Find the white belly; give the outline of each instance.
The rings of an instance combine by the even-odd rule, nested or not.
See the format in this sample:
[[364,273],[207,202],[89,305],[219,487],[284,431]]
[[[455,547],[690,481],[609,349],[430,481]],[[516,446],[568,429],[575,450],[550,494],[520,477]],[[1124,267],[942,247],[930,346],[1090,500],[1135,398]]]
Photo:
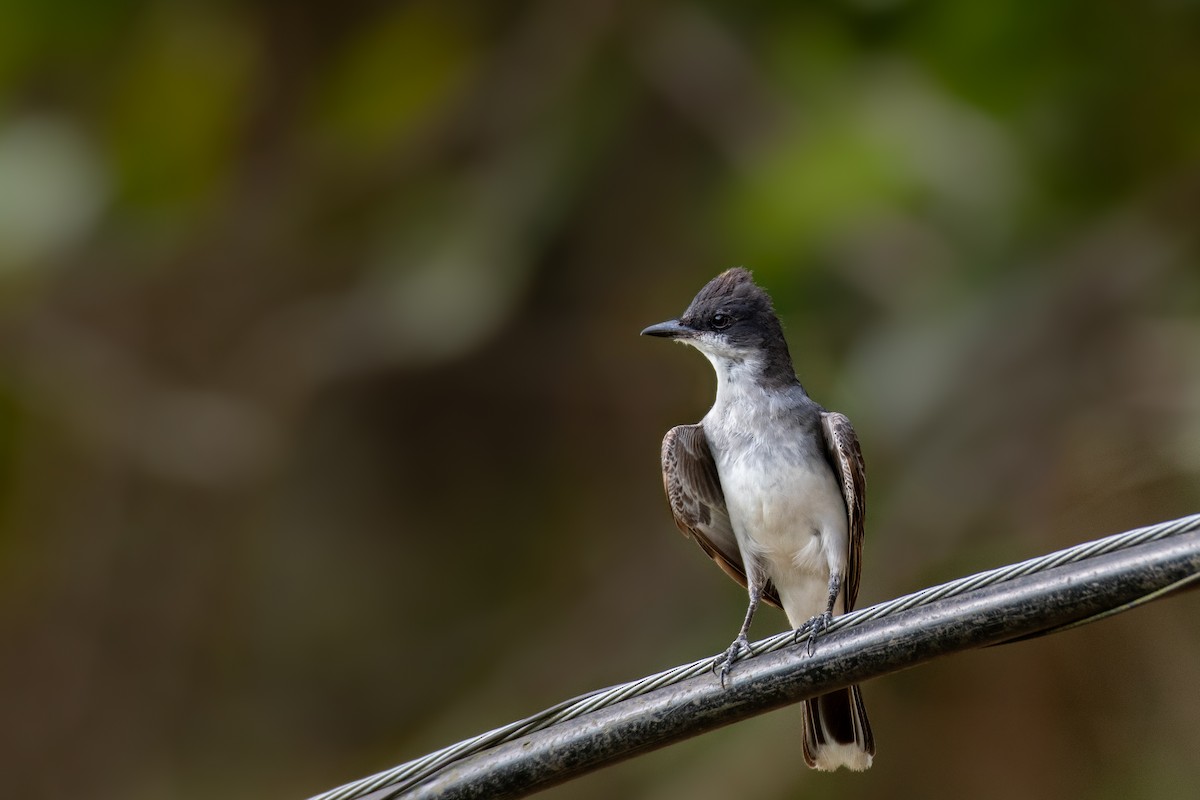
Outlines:
[[[845,505],[831,469],[784,465],[769,458],[751,467],[743,464],[732,464],[720,473],[732,524],[745,562],[758,564],[776,586],[791,624],[796,627],[827,608],[830,571],[845,572],[848,547],[847,521]],[[843,611],[840,600],[834,613]]]

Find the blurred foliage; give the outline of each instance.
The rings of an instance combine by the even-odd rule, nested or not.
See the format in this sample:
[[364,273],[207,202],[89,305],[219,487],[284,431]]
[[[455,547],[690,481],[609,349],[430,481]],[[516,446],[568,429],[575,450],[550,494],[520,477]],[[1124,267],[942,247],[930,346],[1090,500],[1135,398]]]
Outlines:
[[[657,445],[668,426],[700,418],[712,396],[710,368],[694,354],[636,337],[643,326],[678,314],[705,280],[728,265],[747,264],[777,299],[802,379],[819,402],[850,414],[863,442],[871,478],[863,603],[1104,534],[1198,510],[1200,487],[1200,14],[1194,2],[1007,4],[934,2],[443,2],[304,4],[14,0],[0,4],[0,492],[1,765],[12,797],[303,797],[532,712],[568,696],[720,650],[743,614],[744,595],[674,531],[661,493]],[[798,713],[781,711],[627,763],[548,792],[547,797],[1062,797],[1192,796],[1198,775],[1200,697],[1189,689],[1200,653],[1194,596],[1060,636],[962,656],[866,686],[880,754],[867,775],[814,775],[800,766]],[[764,613],[756,633],[779,629],[783,618]]]

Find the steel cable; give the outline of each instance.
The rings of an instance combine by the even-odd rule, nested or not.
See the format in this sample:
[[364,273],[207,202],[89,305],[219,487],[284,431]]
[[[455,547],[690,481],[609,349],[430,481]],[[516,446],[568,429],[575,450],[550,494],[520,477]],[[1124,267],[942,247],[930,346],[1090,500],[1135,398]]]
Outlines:
[[[376,774],[315,796],[309,800],[353,800],[386,788],[391,797],[421,783],[449,765],[493,747],[711,671],[715,659],[711,656],[639,679],[593,691],[555,705],[532,716],[495,729]],[[950,581],[837,617],[822,636],[970,592],[1152,542],[1200,530],[1200,513],[1190,516],[1105,537],[1031,559]],[[1083,619],[1033,634],[1040,635],[1084,624],[1142,604],[1193,583],[1199,576],[1192,574],[1134,600],[1121,603]],[[751,657],[772,652],[807,640],[808,635],[787,631],[751,644]]]

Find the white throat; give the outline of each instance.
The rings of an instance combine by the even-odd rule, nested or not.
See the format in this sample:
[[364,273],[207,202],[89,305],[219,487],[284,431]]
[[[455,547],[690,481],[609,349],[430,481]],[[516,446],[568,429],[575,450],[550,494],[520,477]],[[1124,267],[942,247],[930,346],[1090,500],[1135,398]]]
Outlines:
[[714,407],[734,403],[751,394],[761,394],[763,390],[759,383],[758,378],[762,370],[762,357],[755,356],[736,358],[701,350],[713,366],[717,377],[717,389]]

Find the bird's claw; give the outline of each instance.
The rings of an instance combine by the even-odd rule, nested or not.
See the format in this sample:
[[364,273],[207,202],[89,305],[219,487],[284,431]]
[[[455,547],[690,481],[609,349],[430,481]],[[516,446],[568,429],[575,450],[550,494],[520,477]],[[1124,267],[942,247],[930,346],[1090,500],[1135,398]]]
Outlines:
[[827,629],[832,622],[832,615],[829,611],[812,617],[797,629],[795,634],[797,639],[804,634],[808,633],[807,655],[812,656],[815,651],[816,642],[818,637]]
[[733,664],[739,657],[743,650],[749,655],[750,649],[747,637],[740,633],[727,650],[715,659],[712,666],[713,673],[718,674],[722,688],[725,688],[727,675],[731,672]]

